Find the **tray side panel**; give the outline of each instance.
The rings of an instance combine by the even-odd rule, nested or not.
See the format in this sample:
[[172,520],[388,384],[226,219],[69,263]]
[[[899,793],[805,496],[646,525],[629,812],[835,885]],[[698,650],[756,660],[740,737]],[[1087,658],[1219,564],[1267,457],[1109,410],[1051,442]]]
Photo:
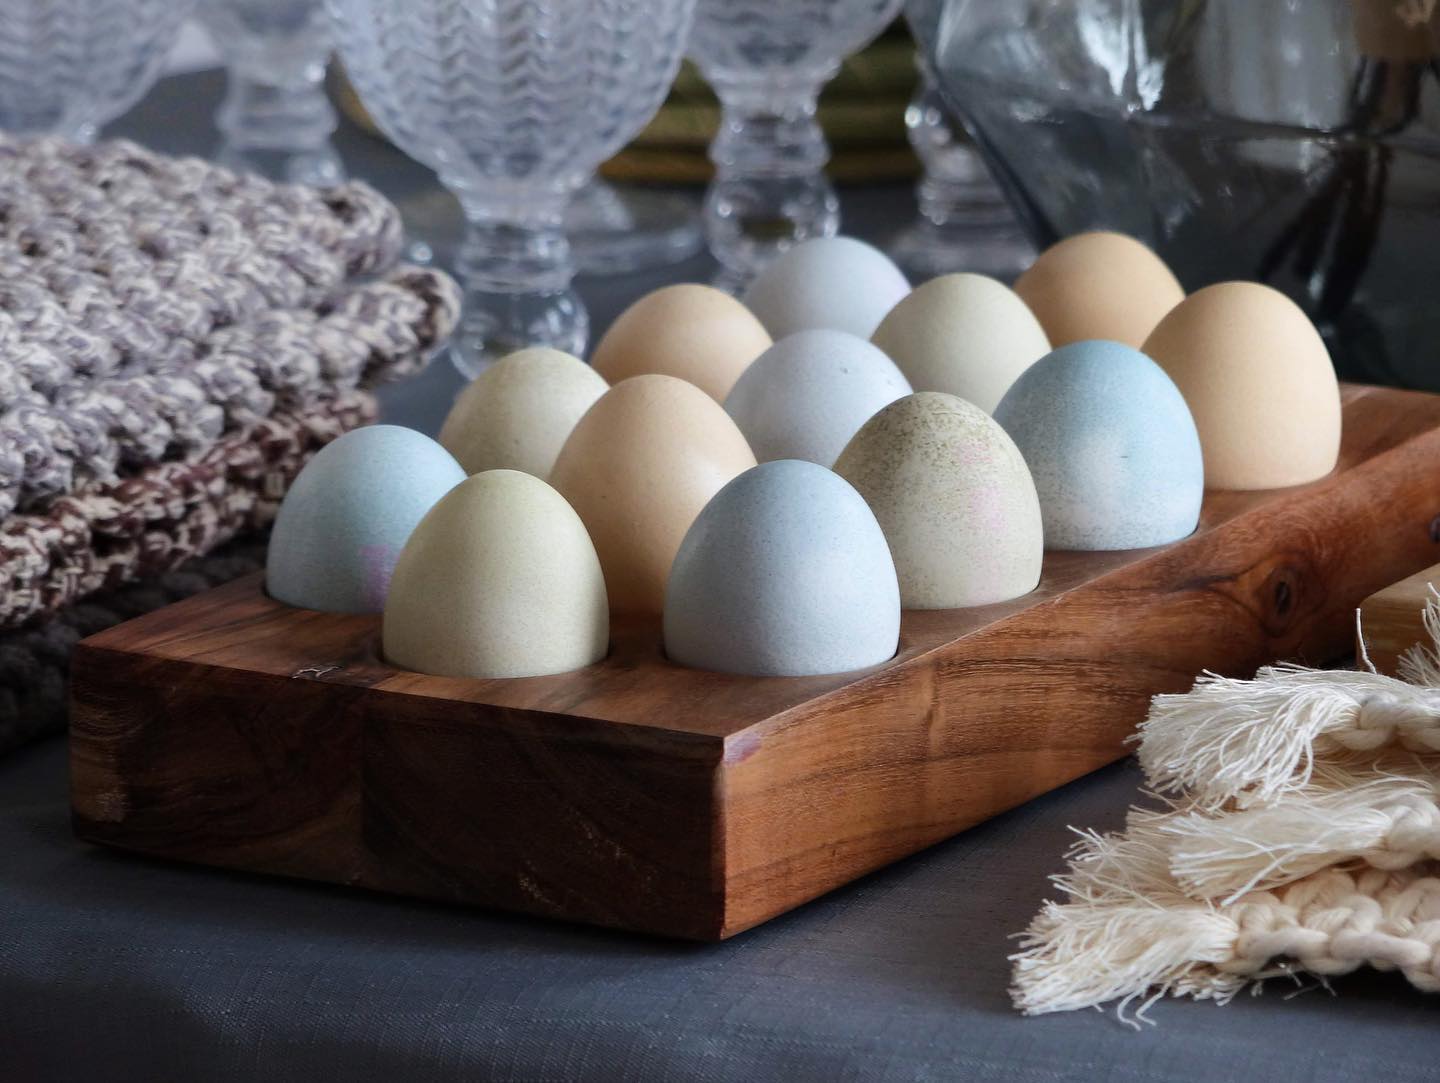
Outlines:
[[718,938],[723,915],[723,888],[715,822],[715,776],[722,745],[713,739],[661,740],[647,733],[579,719],[387,694],[372,697],[364,724],[363,833],[366,884],[387,890],[701,940]]
[[71,788],[74,830],[82,838],[151,854],[229,867],[344,883],[357,882],[361,871],[358,689],[338,689],[313,682],[270,678],[230,668],[156,658],[79,644],[72,663]]
[[1282,501],[1275,501],[1052,599],[729,739],[724,770],[728,936],[1124,756],[1126,738],[1143,717],[1153,694],[1185,690],[1202,668],[1239,676],[1278,659],[1328,662],[1348,653],[1357,605],[1378,587],[1434,562],[1439,549],[1430,526],[1440,508],[1440,437],[1430,433]]

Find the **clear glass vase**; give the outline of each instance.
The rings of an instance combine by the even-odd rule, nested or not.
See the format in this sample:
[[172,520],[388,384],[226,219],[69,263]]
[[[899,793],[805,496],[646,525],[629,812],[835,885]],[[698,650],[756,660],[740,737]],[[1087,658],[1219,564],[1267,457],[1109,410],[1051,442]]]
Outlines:
[[934,74],[933,55],[944,0],[907,0],[904,13],[916,42],[916,64],[919,77],[916,94],[905,114],[909,140],[923,169],[916,191],[919,214],[890,245],[891,255],[914,279],[922,279],[957,271],[975,271],[1005,280],[1014,279],[1034,257],[1034,251],[981,157],[959,127],[943,97]]
[[1291,295],[1317,323],[1343,375],[1375,382],[1397,382],[1440,389],[1434,355],[1440,332],[1436,287],[1440,280],[1440,4],[1426,0],[1016,0],[948,0],[939,35],[936,72],[1037,245],[1084,229],[1107,228],[1132,233],[1155,248],[1189,290],[1226,279],[1261,280]]
[[326,186],[342,182],[344,169],[330,142],[337,118],[322,86],[330,48],[327,20],[320,0],[201,0],[198,11],[227,65],[227,91],[216,118],[223,141],[217,159],[236,171],[255,173],[277,181]]
[[736,291],[781,251],[807,238],[835,235],[840,221],[838,198],[824,171],[830,152],[815,115],[819,90],[837,73],[840,61],[869,42],[894,18],[903,0],[698,0],[689,51],[722,103],[722,123],[709,151],[717,174],[707,190],[703,214],[707,243],[721,266],[719,285]]
[[527,345],[546,345],[580,355],[588,337],[588,316],[572,285],[574,265],[562,225],[568,202],[599,165],[632,138],[657,110],[676,73],[690,26],[692,0],[326,0],[338,49],[357,92],[376,123],[397,146],[433,169],[461,204],[469,229],[457,264],[465,289],[465,312],[451,351],[458,368],[472,376],[490,361]]
[[62,4],[52,0],[4,0],[0,8],[0,130],[16,135],[54,134],[82,142],[92,141],[102,125],[127,111],[153,84],[184,20],[193,9],[193,0],[75,0]]

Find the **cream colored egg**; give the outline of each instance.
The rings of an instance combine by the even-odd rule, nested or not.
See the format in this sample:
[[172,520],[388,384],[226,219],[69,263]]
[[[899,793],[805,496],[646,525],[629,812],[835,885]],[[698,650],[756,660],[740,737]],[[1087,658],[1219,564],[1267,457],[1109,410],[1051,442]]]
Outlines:
[[902,398],[879,411],[853,436],[834,467],[866,499],[884,532],[895,561],[904,609],[935,609],[984,605],[1019,597],[1034,589],[1040,578],[1044,547],[1042,515],[1035,484],[1017,445],[988,414],[963,399],[937,392],[921,392]]
[[559,493],[539,479],[516,470],[493,470],[473,475],[446,495],[418,525],[396,564],[384,612],[382,636],[384,656],[393,665],[429,674],[481,678],[510,678],[567,672],[599,661],[608,649],[608,605],[600,561],[579,517]]
[[1013,291],[998,281],[978,274],[959,273],[940,276],[917,288],[897,304],[879,325],[871,341],[891,357],[917,391],[936,391],[956,395],[990,413],[1021,373],[1050,350],[1049,341],[1032,313]]
[[696,516],[721,487],[757,462],[739,429],[719,404],[693,385],[672,376],[651,374],[620,381],[580,420],[557,460],[550,482],[574,506],[592,536],[603,569],[613,611],[659,614],[663,608],[665,587],[675,554]]
[[1194,417],[1203,452],[1207,488],[1251,490],[1297,485],[1322,477],[1336,466],[1341,440],[1341,403],[1336,375],[1324,342],[1304,312],[1281,292],[1256,282],[1228,282],[1205,287],[1171,310],[1146,341],[1142,350],[1163,368],[1179,388]]
[[722,403],[741,374],[772,342],[762,323],[738,300],[715,288],[697,284],[677,284],[659,289],[640,298],[620,315],[597,344],[591,360],[596,371],[613,384],[639,374],[662,374],[684,379],[705,391],[715,400]]
[[533,347],[513,353],[486,369],[460,393],[444,423],[438,439],[470,475],[495,468],[519,470],[543,478],[548,476],[561,447],[579,419],[609,386],[589,365],[569,354],[545,347]]
[[1015,292],[1032,309],[1054,347],[1085,340],[1108,340],[1139,348],[1168,311],[1185,298],[1184,290],[1167,265],[1148,246],[1128,235],[1098,230],[1074,235],[1049,247],[1015,283]]

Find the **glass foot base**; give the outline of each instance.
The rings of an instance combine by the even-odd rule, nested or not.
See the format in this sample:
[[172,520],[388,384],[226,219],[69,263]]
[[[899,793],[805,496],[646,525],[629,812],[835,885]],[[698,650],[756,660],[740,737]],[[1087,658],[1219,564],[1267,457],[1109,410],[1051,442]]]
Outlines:
[[496,361],[526,347],[546,346],[583,358],[589,335],[588,313],[578,295],[571,289],[539,293],[507,294],[472,290],[466,292],[460,324],[452,338],[448,352],[453,366],[468,379],[473,379]]
[[898,234],[889,247],[889,253],[899,266],[916,282],[948,273],[961,272],[980,273],[1010,283],[1034,261],[1034,247],[1013,220],[1007,218],[999,221],[950,223],[941,225],[927,219],[919,218]]
[[703,240],[698,209],[681,195],[633,189],[617,189],[596,182],[581,190],[565,216],[565,226],[574,260],[582,274],[616,274],[666,266],[689,258],[699,252]]

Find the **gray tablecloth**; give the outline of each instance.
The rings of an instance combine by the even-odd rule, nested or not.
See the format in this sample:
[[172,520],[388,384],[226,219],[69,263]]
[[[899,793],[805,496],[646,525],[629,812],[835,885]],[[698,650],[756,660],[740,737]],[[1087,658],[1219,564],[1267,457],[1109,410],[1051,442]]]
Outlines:
[[[1100,1012],[1022,1019],[1010,1010],[1007,995],[1009,938],[1036,912],[1070,838],[1067,825],[1117,827],[1138,783],[1131,766],[1103,771],[723,945],[698,946],[144,860],[83,846],[69,835],[63,742],[49,741],[0,762],[0,1081],[465,1080],[1107,1080],[1415,1081],[1440,1079],[1440,998],[1422,998],[1393,975],[1360,974],[1299,994],[1281,982],[1228,1007],[1169,1001],[1151,1010],[1156,1026],[1136,1034]],[[120,128],[164,149],[201,151],[217,84],[205,78],[168,83]],[[342,145],[353,168],[415,208],[431,240],[453,242],[453,213],[426,192],[424,175],[378,144],[347,132]],[[460,379],[440,364],[386,398],[389,418],[434,431]],[[902,189],[852,193],[850,228],[876,236],[909,208]],[[665,275],[583,284],[600,328],[627,301]],[[673,274],[701,278],[709,268],[699,260]]]

